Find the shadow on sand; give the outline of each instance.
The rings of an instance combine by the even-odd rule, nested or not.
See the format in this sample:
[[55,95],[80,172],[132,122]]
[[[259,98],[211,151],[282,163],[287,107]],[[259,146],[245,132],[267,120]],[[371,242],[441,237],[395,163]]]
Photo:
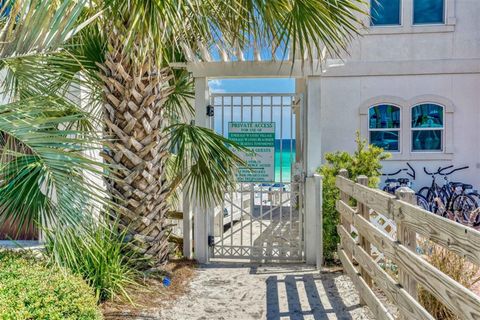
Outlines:
[[[275,275],[269,276],[266,281],[267,320],[284,319],[298,320],[307,318],[317,320],[330,319],[348,319],[352,319],[349,311],[356,309],[359,305],[346,306],[340,297],[339,293],[332,277],[322,277],[322,275],[308,274],[301,274],[297,275],[286,275],[282,281]],[[288,305],[288,310],[280,310],[280,302],[279,290],[280,285],[284,286]],[[306,302],[302,308],[301,296],[306,297],[309,306],[305,308]],[[325,292],[320,296],[317,286],[323,286]]]

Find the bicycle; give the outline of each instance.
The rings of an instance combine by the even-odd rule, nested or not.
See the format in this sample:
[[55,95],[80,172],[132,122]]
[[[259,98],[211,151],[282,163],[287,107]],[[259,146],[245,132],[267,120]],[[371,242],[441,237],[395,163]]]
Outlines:
[[[443,168],[439,167],[436,172],[428,172],[424,166],[424,172],[432,177],[432,183],[430,187],[420,188],[419,193],[424,196],[430,205],[430,211],[436,214],[455,220],[464,224],[477,224],[477,217],[475,217],[475,221],[471,221],[471,215],[478,207],[477,200],[467,193],[467,190],[471,190],[474,186],[460,182],[449,182],[449,176],[458,171],[468,169],[468,166],[454,169],[447,173],[443,172],[454,167],[452,165]],[[443,176],[445,181],[442,187],[439,186],[436,181],[436,176]]]
[[[416,173],[413,167],[407,162],[408,168],[404,168],[392,173],[382,174],[383,176],[387,176],[387,179],[385,181],[385,185],[383,191],[387,192],[391,194],[395,194],[396,190],[401,187],[407,187],[412,189],[413,185],[409,178],[390,178],[391,176],[395,176],[399,174],[403,171],[407,171],[407,173],[414,181],[416,177]],[[420,194],[416,193],[416,198],[417,206],[419,206],[426,210],[429,210],[429,204],[427,200]],[[408,172],[410,168],[411,172]]]

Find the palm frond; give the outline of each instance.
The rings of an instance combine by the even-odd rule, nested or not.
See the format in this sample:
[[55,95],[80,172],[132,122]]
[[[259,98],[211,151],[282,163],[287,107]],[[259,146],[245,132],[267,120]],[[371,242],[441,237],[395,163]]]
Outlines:
[[36,222],[45,225],[54,222],[60,224],[75,224],[82,220],[83,215],[91,213],[113,205],[101,183],[102,178],[110,169],[87,154],[102,148],[97,136],[87,131],[65,129],[72,123],[88,116],[84,113],[74,113],[66,114],[60,101],[43,97],[34,97],[9,104],[0,105],[0,131],[3,137],[1,146],[0,171],[0,220],[9,219],[21,225]]
[[1,7],[4,13],[0,21],[1,30],[0,35],[0,60],[4,59],[54,51],[60,47],[69,39],[86,25],[90,23],[96,16],[79,24],[78,19],[89,0],[80,0],[76,1],[64,0],[58,4],[58,0],[19,0],[17,1],[3,1]]
[[201,206],[211,206],[223,200],[225,191],[235,187],[235,175],[239,166],[246,166],[245,162],[238,156],[237,152],[246,152],[249,150],[217,134],[212,131],[212,130],[188,124],[177,124],[168,128],[171,137],[170,140],[175,156],[173,160],[172,169],[176,177],[173,181],[174,186],[181,183],[188,194],[196,199]]

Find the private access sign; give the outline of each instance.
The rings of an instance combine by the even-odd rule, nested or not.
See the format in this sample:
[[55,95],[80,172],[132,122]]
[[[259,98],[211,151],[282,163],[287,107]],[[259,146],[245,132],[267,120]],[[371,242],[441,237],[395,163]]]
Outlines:
[[241,158],[246,161],[248,167],[240,168],[237,177],[238,181],[243,182],[273,182],[275,178],[274,154],[275,150],[275,122],[229,122],[228,127],[228,138],[233,141],[253,151],[252,154],[241,153]]

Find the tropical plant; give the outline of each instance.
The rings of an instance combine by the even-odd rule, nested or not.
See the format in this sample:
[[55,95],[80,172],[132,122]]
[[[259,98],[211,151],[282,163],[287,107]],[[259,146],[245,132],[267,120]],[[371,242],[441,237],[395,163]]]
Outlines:
[[[325,49],[333,55],[346,48],[349,39],[355,35],[363,0],[229,0],[225,1],[203,0],[93,0],[87,1],[26,0],[9,2],[10,13],[3,15],[5,29],[16,46],[0,44],[10,48],[20,48],[21,56],[12,49],[2,65],[8,74],[3,87],[17,103],[51,101],[61,110],[53,112],[49,103],[47,112],[41,112],[34,118],[24,114],[19,122],[30,135],[30,146],[0,127],[7,137],[2,148],[7,175],[0,171],[6,196],[4,216],[42,220],[46,216],[67,216],[66,221],[75,222],[81,212],[88,211],[84,204],[93,202],[98,209],[112,201],[122,207],[117,213],[121,229],[128,231],[132,247],[157,263],[166,259],[168,229],[165,220],[169,207],[167,198],[177,186],[183,186],[195,196],[199,205],[208,206],[221,198],[225,189],[233,185],[235,167],[243,162],[224,145],[229,142],[221,139],[210,130],[200,129],[184,121],[189,112],[188,102],[191,98],[192,80],[185,70],[172,70],[169,63],[186,61],[181,47],[191,47],[195,55],[199,41],[209,48],[218,43],[228,48],[242,49],[256,47],[271,51],[291,49],[293,56],[308,56],[313,63],[315,53]],[[104,133],[105,143],[102,154],[107,163],[103,166],[80,153],[97,143],[95,128]],[[28,184],[14,178],[14,163],[32,155],[40,163],[23,165]],[[91,171],[95,175],[108,174],[107,182],[110,198],[93,178],[89,181],[80,171]],[[46,145],[47,135],[38,148],[49,156],[33,150],[36,135],[45,131],[62,142]],[[81,91],[92,103],[82,101],[81,107],[88,112],[80,112],[76,95],[71,95],[72,86],[85,88]],[[15,209],[20,199],[30,199],[33,194],[35,199],[26,202],[36,210]],[[31,125],[37,121],[48,122],[48,127]],[[68,176],[74,176],[73,183],[65,185]],[[168,162],[174,167],[169,175]],[[45,159],[56,164],[53,168]],[[52,173],[59,173],[59,179]]]
[[337,246],[339,242],[339,236],[336,229],[339,222],[339,216],[336,210],[336,201],[339,200],[339,191],[335,184],[336,177],[341,169],[347,169],[350,179],[355,180],[358,176],[363,175],[369,177],[369,186],[375,188],[380,181],[381,169],[381,161],[390,157],[390,154],[384,153],[382,149],[372,145],[368,145],[367,141],[361,138],[357,131],[356,138],[357,150],[352,154],[344,151],[342,152],[326,153],[325,157],[326,163],[317,170],[323,177],[323,220],[324,242],[324,253],[325,259],[331,261],[334,259]]
[[45,245],[46,253],[50,265],[57,266],[70,270],[74,274],[82,276],[93,289],[98,302],[104,301],[119,295],[129,299],[126,287],[133,287],[138,285],[137,279],[139,275],[135,268],[139,263],[129,249],[125,231],[119,231],[115,222],[110,224],[100,223],[92,217],[82,223],[82,228],[72,227],[55,228],[51,230],[46,230],[46,241]]
[[64,45],[81,29],[95,19],[96,15],[80,19],[89,0],[72,1],[68,0],[19,0],[15,1],[2,1],[0,5],[0,26],[2,30],[0,38],[0,67],[3,77],[0,84],[3,102],[0,106],[0,208],[0,224],[8,220],[21,226],[36,222],[43,224],[75,224],[82,219],[83,213],[111,204],[104,189],[85,174],[102,175],[107,166],[91,158],[87,153],[102,148],[98,135],[92,131],[91,117],[77,106],[71,86],[80,83],[75,74],[82,69],[82,65],[64,50]]
[[[358,22],[357,15],[364,0],[228,0],[224,1],[204,0],[181,1],[177,0],[99,0],[93,1],[92,12],[103,10],[95,25],[85,29],[73,51],[93,60],[90,66],[98,66],[98,74],[104,94],[102,102],[105,137],[109,142],[103,156],[108,164],[115,166],[118,178],[110,181],[108,190],[123,202],[124,208],[119,214],[120,225],[134,235],[136,249],[159,263],[165,259],[168,253],[166,240],[168,232],[165,220],[169,207],[166,200],[175,186],[182,185],[194,195],[198,204],[204,206],[211,205],[223,196],[223,192],[233,184],[235,167],[242,162],[222,144],[226,142],[209,130],[200,130],[187,123],[177,123],[179,115],[186,113],[188,99],[181,95],[180,84],[191,89],[191,79],[178,77],[178,72],[171,69],[169,63],[186,61],[181,48],[192,48],[195,55],[200,41],[208,48],[219,43],[228,48],[243,49],[255,46],[262,49],[292,51],[293,56],[306,54],[312,62],[315,52],[321,52],[325,47],[332,55],[346,48],[348,40],[356,33]],[[178,146],[182,146],[172,163],[177,170],[173,179],[168,179],[166,166]],[[102,56],[91,52],[99,48],[104,50]],[[184,159],[188,155],[194,159]]]

